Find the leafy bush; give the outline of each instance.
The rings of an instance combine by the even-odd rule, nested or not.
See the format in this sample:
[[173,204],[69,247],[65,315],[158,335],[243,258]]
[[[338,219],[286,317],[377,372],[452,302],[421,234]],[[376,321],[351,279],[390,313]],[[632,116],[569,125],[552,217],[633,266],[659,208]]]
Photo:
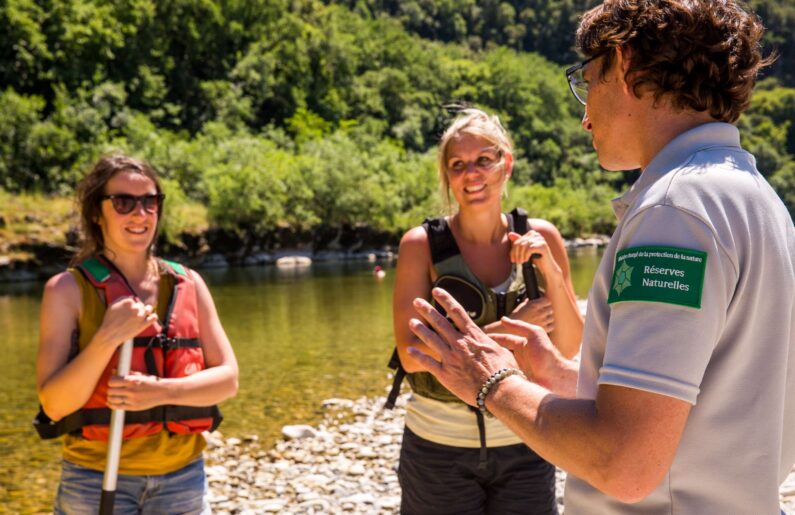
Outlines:
[[[379,230],[398,232],[440,212],[434,164],[435,144],[454,113],[444,106],[473,103],[499,115],[515,140],[514,185],[509,199],[558,224],[563,233],[611,232],[614,223],[608,200],[638,174],[601,174],[588,135],[580,128],[581,106],[571,97],[560,65],[577,59],[570,45],[577,17],[593,0],[414,1],[358,0],[180,0],[175,2],[58,0],[44,6],[32,0],[7,0],[0,9],[0,75],[6,89],[0,93],[0,187],[12,192],[71,193],[78,180],[100,154],[117,149],[149,160],[165,178],[174,215],[165,232],[172,239],[195,218],[209,224],[246,231],[264,231],[280,225],[307,230],[314,225],[367,224]],[[766,44],[779,46],[782,57],[758,90],[751,109],[740,121],[744,144],[757,156],[760,168],[793,210],[795,90],[778,86],[792,83],[793,32],[785,30],[795,11],[778,0],[751,0],[771,27]]]

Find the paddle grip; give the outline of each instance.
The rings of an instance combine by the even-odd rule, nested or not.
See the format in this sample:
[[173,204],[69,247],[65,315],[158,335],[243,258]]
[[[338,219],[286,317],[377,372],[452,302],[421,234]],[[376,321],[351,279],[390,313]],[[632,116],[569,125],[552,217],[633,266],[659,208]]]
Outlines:
[[103,489],[101,493],[100,505],[99,515],[112,515],[114,510],[115,490],[109,491]]
[[532,261],[533,257],[532,257],[522,265],[522,274],[524,279],[527,298],[532,300],[540,297],[540,293],[534,267],[533,266]]

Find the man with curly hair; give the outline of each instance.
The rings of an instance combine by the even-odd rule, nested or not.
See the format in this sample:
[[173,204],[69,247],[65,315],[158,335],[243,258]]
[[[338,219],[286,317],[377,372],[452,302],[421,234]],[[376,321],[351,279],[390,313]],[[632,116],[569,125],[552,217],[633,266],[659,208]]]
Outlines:
[[418,298],[414,305],[426,322],[411,321],[411,328],[439,357],[412,351],[457,396],[498,417],[544,458],[569,472],[565,500],[566,514],[780,514],[778,488],[795,461],[795,228],[786,208],[756,168],[754,157],[741,148],[735,121],[748,106],[758,71],[771,60],[761,56],[762,22],[735,0],[608,0],[583,15],[577,35],[578,46],[588,59],[566,71],[573,94],[586,107],[582,126],[590,133],[601,165],[608,170],[642,169],[639,180],[613,204],[619,221],[590,291],[580,364],[563,359],[540,328],[504,319],[514,334],[488,337],[473,325],[451,297],[439,289],[432,293],[458,327],[453,327],[426,302]]

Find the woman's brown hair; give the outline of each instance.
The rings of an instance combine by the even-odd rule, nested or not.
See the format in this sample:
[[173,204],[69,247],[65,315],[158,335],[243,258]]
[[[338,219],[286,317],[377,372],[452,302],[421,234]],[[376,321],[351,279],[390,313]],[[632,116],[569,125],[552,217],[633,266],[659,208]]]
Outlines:
[[734,123],[748,107],[759,70],[773,61],[774,57],[762,58],[760,42],[765,28],[759,19],[736,0],[608,0],[583,15],[577,34],[577,45],[584,54],[590,57],[604,54],[602,72],[606,71],[612,63],[616,47],[629,52],[629,67],[624,78],[639,98],[644,92],[652,92],[656,102],[665,97],[675,109],[690,109],[708,113],[717,120]]
[[[163,192],[156,172],[151,166],[143,161],[124,155],[109,155],[101,158],[95,163],[91,170],[82,180],[78,186],[76,200],[78,210],[80,214],[81,240],[78,250],[71,260],[71,266],[78,263],[105,250],[103,234],[99,222],[102,212],[101,206],[102,198],[106,193],[105,187],[112,177],[123,171],[138,173],[150,179],[155,185],[158,195]],[[150,256],[153,252],[163,215],[163,205],[159,210],[157,224],[152,242],[147,250]]]

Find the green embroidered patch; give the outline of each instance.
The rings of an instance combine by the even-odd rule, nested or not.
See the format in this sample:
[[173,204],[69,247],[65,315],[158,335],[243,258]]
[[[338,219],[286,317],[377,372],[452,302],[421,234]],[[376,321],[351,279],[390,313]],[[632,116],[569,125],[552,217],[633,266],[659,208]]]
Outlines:
[[637,301],[658,302],[700,308],[707,256],[705,252],[682,248],[651,246],[627,248],[617,253],[608,301],[609,304],[625,301]]

